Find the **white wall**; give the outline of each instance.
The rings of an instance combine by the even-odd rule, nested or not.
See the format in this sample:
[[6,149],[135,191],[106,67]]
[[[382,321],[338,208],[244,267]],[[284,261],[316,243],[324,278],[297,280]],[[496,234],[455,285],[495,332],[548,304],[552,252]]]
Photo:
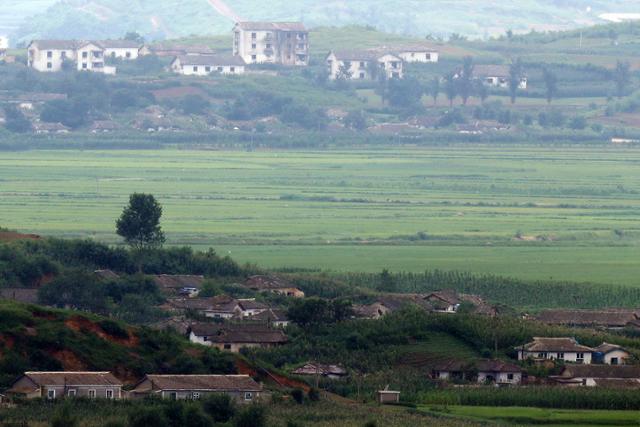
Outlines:
[[106,48],[104,52],[105,57],[112,58],[124,59],[133,60],[137,59],[139,55],[139,50],[136,48]]
[[498,373],[484,372],[478,372],[478,383],[485,383],[487,379],[487,376],[494,376],[495,383],[504,384],[520,384],[522,380],[522,373],[512,373],[513,378],[509,379],[509,374],[502,372]]
[[[563,356],[557,352],[549,352],[545,353],[535,352],[530,352],[518,350],[518,360],[525,360],[529,358],[536,359],[559,360],[576,363],[578,352],[567,352],[563,353]],[[592,364],[592,353],[588,352],[583,352],[583,364]]]
[[439,60],[439,52],[419,51],[406,51],[404,52],[400,52],[398,56],[404,61],[408,63],[437,63]]
[[612,364],[612,359],[616,358],[618,359],[617,364],[621,365],[625,364],[625,359],[629,357],[629,353],[626,352],[621,350],[615,350],[611,352],[604,355],[604,363],[610,365]]

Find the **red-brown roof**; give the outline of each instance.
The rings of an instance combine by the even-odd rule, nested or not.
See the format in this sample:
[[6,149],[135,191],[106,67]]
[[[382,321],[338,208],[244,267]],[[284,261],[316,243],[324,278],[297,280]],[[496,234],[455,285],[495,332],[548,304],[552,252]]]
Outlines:
[[[229,391],[254,391],[258,392],[262,390],[262,386],[255,381],[248,375],[148,375],[131,391],[134,393],[140,393],[163,390],[169,390],[178,391],[182,390],[195,391],[216,391],[220,392]],[[147,384],[145,380],[149,380],[151,387]]]
[[581,345],[573,338],[556,338],[534,337],[534,341],[526,344],[524,346],[516,347],[517,350],[523,350],[530,352],[594,352],[594,349],[586,346]]
[[631,321],[638,319],[638,312],[635,310],[547,310],[540,313],[535,319],[545,323],[552,324],[580,326],[624,327]]
[[196,336],[207,337],[209,342],[220,343],[238,343],[245,344],[250,343],[279,344],[286,343],[288,339],[285,333],[279,329],[270,329],[263,326],[256,325],[228,326],[222,326],[210,323],[199,323],[191,325],[191,330]]
[[154,281],[159,288],[167,290],[172,289],[179,289],[187,287],[193,287],[199,289],[202,285],[204,281],[204,276],[198,275],[154,275],[153,278]]
[[[109,386],[120,387],[124,384],[109,372],[25,372],[22,378],[26,377],[38,387],[53,386]],[[29,392],[32,390],[20,389],[13,387],[6,392],[11,393],[22,393]]]

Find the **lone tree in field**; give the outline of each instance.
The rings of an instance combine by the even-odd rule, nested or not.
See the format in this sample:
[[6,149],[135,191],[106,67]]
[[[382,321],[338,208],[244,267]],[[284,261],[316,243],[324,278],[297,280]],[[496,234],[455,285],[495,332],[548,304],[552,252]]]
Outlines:
[[137,250],[142,250],[161,247],[165,240],[164,234],[161,229],[160,224],[160,219],[162,215],[162,208],[153,195],[147,194],[134,193],[130,196],[129,205],[125,207],[120,217],[116,222],[117,234],[124,238],[125,242],[133,248]]
[[631,82],[630,65],[628,62],[617,61],[616,67],[613,73],[613,79],[615,83],[616,87],[616,93],[619,98],[621,98],[627,95],[627,90]]
[[545,83],[546,91],[546,98],[549,105],[555,97],[558,91],[557,80],[558,80],[556,74],[545,67],[543,70],[543,78]]
[[517,96],[518,90],[522,82],[523,74],[523,66],[521,61],[518,57],[518,59],[510,65],[509,72],[509,82],[508,80],[509,87],[509,91],[512,104],[515,104]]

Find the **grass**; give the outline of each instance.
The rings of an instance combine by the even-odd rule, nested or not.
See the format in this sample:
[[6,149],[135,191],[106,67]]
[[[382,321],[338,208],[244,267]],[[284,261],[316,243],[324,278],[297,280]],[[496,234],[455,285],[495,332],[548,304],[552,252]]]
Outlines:
[[[639,266],[633,256],[640,240],[638,167],[640,150],[633,148],[556,148],[459,145],[439,148],[344,151],[285,151],[239,152],[172,150],[145,151],[37,151],[0,153],[0,168],[3,172],[0,194],[0,225],[11,229],[65,237],[87,237],[115,243],[114,223],[132,191],[154,193],[164,206],[163,224],[170,244],[213,246],[243,261],[255,262],[270,267],[292,266],[357,271],[445,269],[495,273],[529,279],[563,279],[640,286]],[[415,238],[418,232],[425,232],[427,237]]]
[[564,410],[521,407],[481,407],[459,406],[449,406],[445,407],[434,407],[422,408],[431,413],[442,413],[478,421],[483,420],[522,425],[556,425],[611,426],[638,425],[640,421],[640,414],[636,411],[614,411],[592,410]]

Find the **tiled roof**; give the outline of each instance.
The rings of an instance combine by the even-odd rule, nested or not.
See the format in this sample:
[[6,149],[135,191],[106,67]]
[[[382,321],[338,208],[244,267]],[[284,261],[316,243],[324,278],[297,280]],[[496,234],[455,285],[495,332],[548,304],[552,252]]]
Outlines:
[[80,45],[86,43],[81,41],[75,40],[34,40],[30,43],[36,45],[40,49],[63,50],[72,50],[77,49]]
[[111,49],[126,48],[130,49],[134,48],[138,48],[142,46],[142,44],[138,42],[129,40],[99,40],[93,42],[106,49]]
[[39,386],[65,386],[79,386],[86,385],[121,386],[124,384],[109,372],[25,372],[24,375]]
[[156,275],[152,277],[157,286],[163,289],[178,289],[186,287],[193,287],[199,289],[204,281],[204,277],[199,275]]
[[198,323],[191,326],[191,331],[197,336],[206,336],[210,342],[221,343],[271,343],[275,344],[287,342],[287,337],[282,330],[265,328],[264,326],[227,326],[223,327],[219,325],[208,323]]
[[481,360],[472,365],[480,372],[502,372],[515,373],[522,372],[522,369],[517,365],[499,360]]
[[269,309],[262,312],[251,317],[252,320],[256,320],[278,322],[285,322],[289,320],[287,316],[285,311],[280,309]]
[[267,31],[290,31],[303,32],[307,31],[303,23],[299,22],[238,22],[237,25],[240,28],[244,30]]
[[625,351],[626,351],[624,348],[618,345],[607,343],[605,342],[598,346],[593,349],[597,352],[598,352],[606,354],[607,353],[618,350]]
[[561,377],[566,378],[590,378],[613,379],[640,379],[640,366],[622,365],[597,365],[593,364],[583,365],[578,364],[576,365],[566,365],[562,372]]
[[586,346],[581,345],[573,338],[556,338],[534,337],[534,341],[520,347],[516,347],[516,350],[521,350],[523,347],[525,351],[532,352],[594,352],[594,349]]
[[292,371],[291,373],[297,375],[319,375],[324,376],[331,375],[342,376],[347,375],[347,371],[342,366],[329,364],[325,364],[310,362]]
[[245,63],[241,56],[234,56],[230,54],[213,54],[211,55],[181,55],[176,58],[184,66],[244,66]]
[[636,379],[596,379],[595,382],[598,387],[607,388],[618,388],[631,389],[640,388],[640,380]]
[[238,300],[238,305],[244,310],[254,310],[263,309],[265,310],[269,308],[266,304],[260,302],[253,299],[249,299],[251,300]]
[[426,299],[429,300],[436,299],[447,303],[453,305],[459,304],[463,301],[459,297],[456,291],[452,290],[442,290],[440,291],[433,292],[426,296]]
[[484,77],[510,77],[510,67],[507,65],[475,65],[473,72],[475,76]]
[[564,325],[587,326],[620,327],[624,327],[628,323],[638,318],[637,311],[633,310],[547,310],[540,313],[535,319],[545,323]]
[[167,300],[167,304],[173,308],[180,310],[200,310],[213,311],[225,313],[234,313],[238,304],[237,300],[225,295],[215,296],[217,297],[205,298],[176,298]]
[[256,275],[248,278],[245,282],[245,286],[254,289],[260,290],[293,288],[294,286],[285,280],[276,276]]
[[132,391],[135,393],[156,390],[184,390],[207,391],[261,391],[263,387],[247,375],[148,375],[144,378],[149,380],[152,384],[152,389],[144,389],[144,380]]
[[25,303],[34,304],[38,302],[38,290],[33,288],[0,288],[0,299],[6,299],[20,302]]

